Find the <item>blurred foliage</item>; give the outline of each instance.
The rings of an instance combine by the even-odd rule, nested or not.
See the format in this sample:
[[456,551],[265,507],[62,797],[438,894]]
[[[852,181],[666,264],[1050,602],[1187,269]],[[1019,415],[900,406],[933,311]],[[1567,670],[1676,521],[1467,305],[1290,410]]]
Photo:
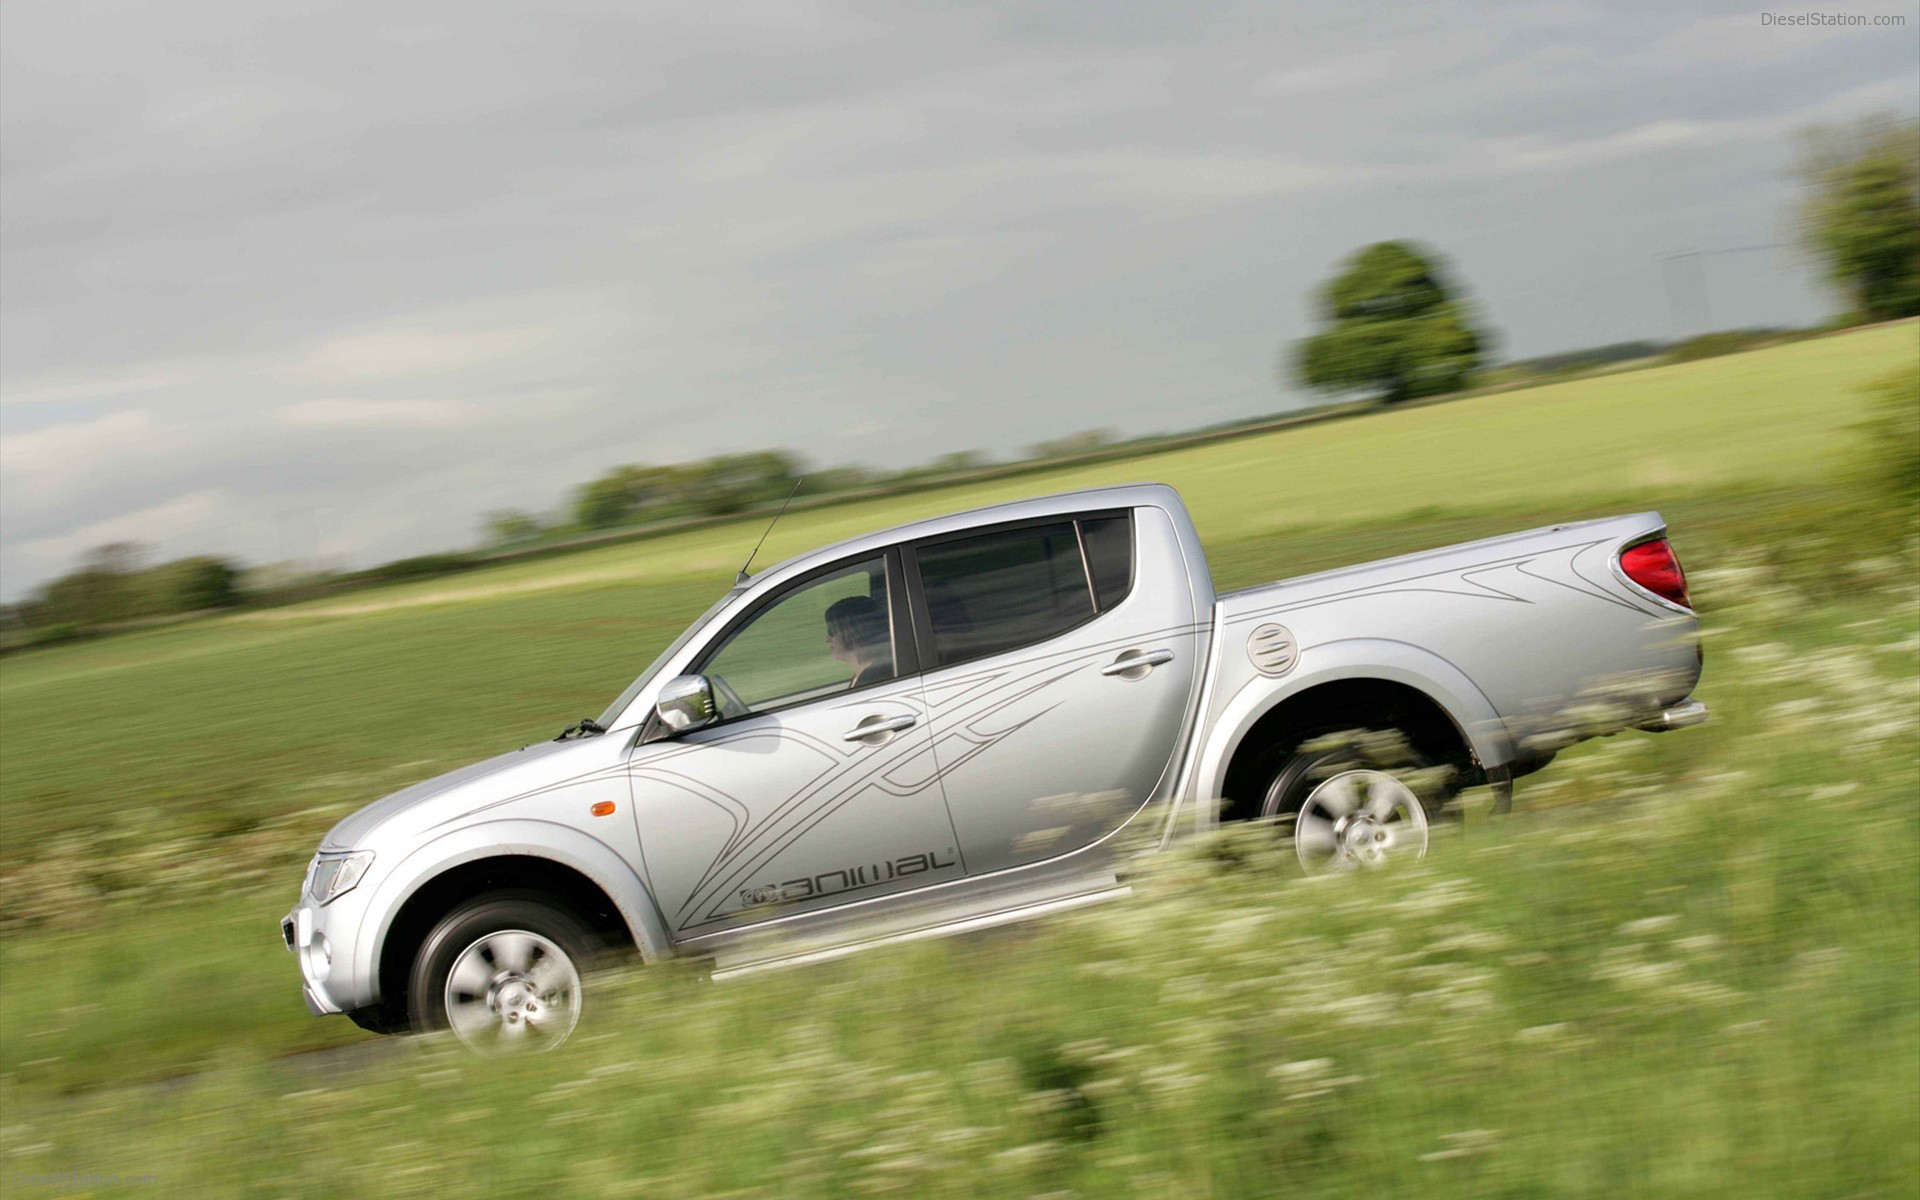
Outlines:
[[[944,477],[977,473],[992,468],[992,458],[979,450],[966,449],[942,453],[922,464],[891,473],[861,470],[859,480],[854,487],[842,490],[884,489],[913,486]],[[816,476],[810,473],[805,492],[812,493]]]
[[1332,327],[1295,345],[1293,375],[1304,386],[1330,393],[1372,392],[1388,403],[1464,389],[1490,348],[1488,335],[1475,328],[1467,305],[1447,280],[1437,256],[1409,243],[1388,241],[1367,246],[1347,259],[1340,274],[1324,285],[1319,298],[1320,317]]
[[606,528],[634,521],[648,514],[667,516],[692,511],[686,470],[676,466],[627,465],[616,468],[582,486],[576,494],[573,511],[576,524],[589,529]]
[[45,645],[74,640],[117,625],[180,614],[232,607],[240,602],[239,572],[231,562],[212,556],[196,556],[145,566],[146,549],[138,544],[123,542],[104,545],[89,552],[80,568],[46,583],[9,611],[13,623],[27,631],[29,643]]
[[1909,506],[1920,505],[1920,366],[1891,373],[1867,389],[1872,398],[1872,410],[1861,428],[1866,436],[1870,478],[1887,494]]
[[440,576],[472,568],[477,564],[475,556],[459,553],[438,553],[395,560],[353,573],[352,578],[370,582],[394,582]]
[[1900,120],[1879,116],[1842,126],[1817,126],[1802,132],[1798,172],[1808,192],[1801,209],[1801,240],[1825,265],[1829,278],[1853,306],[1857,321],[1878,321],[1920,315],[1920,120]]
[[1644,340],[1615,343],[1540,356],[1503,364],[1506,368],[1516,368],[1542,376],[1574,371],[1588,370],[1628,362],[1649,360],[1664,354],[1669,347],[1664,343]]
[[878,473],[855,464],[809,471],[805,477],[802,494],[825,495],[856,491],[872,486],[884,477]]
[[195,556],[160,565],[148,572],[148,577],[158,593],[160,602],[173,612],[199,611],[233,606],[241,599],[237,586],[238,572],[232,564],[224,560],[208,556]]
[[723,455],[692,463],[661,466],[635,465],[620,466],[579,488],[574,504],[574,518],[583,528],[598,529],[649,520],[661,520],[691,516],[715,516],[739,512],[757,505],[777,503],[792,490],[801,468],[796,456],[779,450],[745,454]]
[[1674,344],[1667,349],[1667,358],[1673,362],[1688,362],[1742,352],[1803,336],[1797,331],[1767,328],[1752,328],[1718,331],[1699,335]]
[[1113,431],[1106,429],[1091,429],[1036,443],[1029,447],[1027,453],[1029,458],[1039,460],[1062,458],[1095,453],[1113,446],[1119,441]]
[[508,546],[531,541],[541,536],[547,530],[543,522],[532,514],[516,509],[502,509],[489,512],[483,520],[483,531],[487,544],[494,546]]
[[1507,388],[1545,383],[1608,370],[1656,363],[1668,348],[1667,344],[1653,341],[1631,341],[1556,353],[1503,363],[1479,371],[1472,381],[1474,387]]

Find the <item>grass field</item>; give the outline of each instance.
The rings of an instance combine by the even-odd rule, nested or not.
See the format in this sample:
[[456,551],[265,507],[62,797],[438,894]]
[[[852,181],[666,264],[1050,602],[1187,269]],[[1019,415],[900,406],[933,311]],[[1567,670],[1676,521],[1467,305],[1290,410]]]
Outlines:
[[1521,817],[1470,829],[1411,875],[1358,887],[1285,885],[1246,840],[1165,861],[1139,901],[1012,935],[928,946],[722,988],[669,971],[634,973],[585,1038],[545,1061],[484,1068],[427,1044],[334,1081],[275,1064],[276,1054],[364,1037],[343,1022],[308,1019],[275,927],[315,842],[335,818],[381,793],[592,714],[727,583],[758,529],[732,526],[20,656],[0,664],[0,1155],[18,1173],[156,1174],[164,1192],[284,1194],[592,1190],[621,1194],[1153,1194],[1913,1194],[1920,1166],[1920,840],[1914,802],[1920,648],[1908,526],[1857,481],[1859,386],[1920,358],[1912,324],[1743,355],[1309,427],[1085,469],[795,514],[768,543],[774,556],[911,517],[1070,486],[1152,477],[1183,490],[1225,587],[1553,520],[1642,507],[1665,511],[1707,617],[1712,726],[1669,738],[1625,737],[1582,748],[1522,787]]

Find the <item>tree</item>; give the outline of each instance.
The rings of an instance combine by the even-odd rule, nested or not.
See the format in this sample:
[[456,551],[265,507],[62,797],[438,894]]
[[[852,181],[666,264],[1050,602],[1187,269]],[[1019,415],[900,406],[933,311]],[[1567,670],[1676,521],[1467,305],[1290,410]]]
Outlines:
[[942,453],[932,459],[922,467],[908,474],[933,475],[964,474],[978,471],[991,464],[991,458],[984,452],[973,448]]
[[1321,288],[1318,314],[1330,327],[1294,346],[1292,369],[1295,378],[1305,386],[1328,393],[1369,392],[1390,403],[1462,389],[1481,364],[1488,338],[1473,326],[1464,302],[1455,296],[1436,257],[1410,243],[1389,241],[1369,245],[1347,259],[1340,273]]
[[618,467],[581,487],[574,502],[575,519],[585,528],[603,528],[641,520],[680,515],[697,509],[693,472],[690,468],[674,465],[658,467],[636,464]]
[[580,488],[574,503],[575,518],[580,526],[590,529],[603,528],[619,524],[627,518],[630,508],[628,495],[616,472],[591,481]]
[[855,464],[816,470],[807,475],[804,493],[809,496],[860,490],[874,486],[877,481],[876,473],[868,468]]
[[537,518],[523,510],[511,509],[492,510],[484,517],[484,530],[488,543],[495,545],[509,545],[534,539],[543,532],[543,526]]
[[778,503],[792,491],[799,471],[799,461],[784,451],[765,451],[756,453],[719,455],[686,468],[692,473],[692,488],[701,511],[710,515],[730,514],[758,506]]
[[142,606],[146,613],[181,613],[234,606],[241,601],[238,586],[239,572],[231,563],[213,556],[194,556],[165,563],[143,572],[140,578],[141,589],[145,598]]
[[1823,262],[1829,279],[1847,298],[1858,320],[1885,320],[1920,315],[1920,120],[1896,121],[1880,115],[1846,126],[1813,127],[1802,132],[1798,172],[1808,192],[1800,211],[1800,236],[1804,245]]
[[141,614],[141,599],[135,580],[147,550],[137,543],[116,542],[91,549],[85,556],[80,568],[41,586],[38,601],[47,623],[89,626],[127,620]]
[[231,562],[211,556],[193,556],[143,568],[147,548],[123,541],[90,550],[79,569],[46,583],[21,613],[36,627],[62,626],[82,629],[161,615],[233,606],[240,603],[239,571]]
[[1074,457],[1095,453],[1114,445],[1116,437],[1110,429],[1090,429],[1033,444],[1026,449],[1029,458],[1039,460]]
[[783,501],[793,487],[801,463],[793,456],[780,450],[754,453],[723,455],[693,463],[662,466],[631,465],[619,467],[579,488],[574,501],[575,520],[584,527],[597,528],[690,515],[724,515]]

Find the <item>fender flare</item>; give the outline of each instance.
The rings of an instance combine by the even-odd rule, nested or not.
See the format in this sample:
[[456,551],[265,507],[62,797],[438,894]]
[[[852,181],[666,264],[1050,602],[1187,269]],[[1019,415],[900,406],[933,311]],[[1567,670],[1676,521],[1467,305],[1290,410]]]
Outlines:
[[1439,655],[1409,643],[1380,638],[1355,638],[1323,643],[1302,649],[1296,671],[1279,680],[1257,675],[1225,703],[1206,736],[1195,777],[1194,796],[1208,798],[1220,795],[1225,783],[1227,768],[1246,735],[1262,717],[1288,699],[1321,684],[1356,679],[1376,679],[1408,686],[1432,699],[1453,721],[1482,767],[1506,765],[1513,757],[1512,741],[1494,705],[1464,672]]
[[382,878],[368,902],[355,942],[354,978],[364,981],[367,1003],[379,1000],[379,964],[391,926],[402,908],[420,889],[450,869],[487,858],[514,856],[543,858],[575,870],[599,887],[613,902],[645,963],[670,957],[673,949],[650,893],[631,865],[613,848],[572,826],[537,819],[517,818],[470,824],[415,847]]

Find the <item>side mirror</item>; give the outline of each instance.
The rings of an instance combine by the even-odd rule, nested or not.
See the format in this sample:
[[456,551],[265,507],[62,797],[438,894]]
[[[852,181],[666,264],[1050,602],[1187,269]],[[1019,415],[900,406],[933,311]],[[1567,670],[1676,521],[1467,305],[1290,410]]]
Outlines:
[[703,675],[679,675],[663,683],[655,704],[656,715],[670,733],[678,734],[702,727],[714,720],[715,708],[710,683]]

